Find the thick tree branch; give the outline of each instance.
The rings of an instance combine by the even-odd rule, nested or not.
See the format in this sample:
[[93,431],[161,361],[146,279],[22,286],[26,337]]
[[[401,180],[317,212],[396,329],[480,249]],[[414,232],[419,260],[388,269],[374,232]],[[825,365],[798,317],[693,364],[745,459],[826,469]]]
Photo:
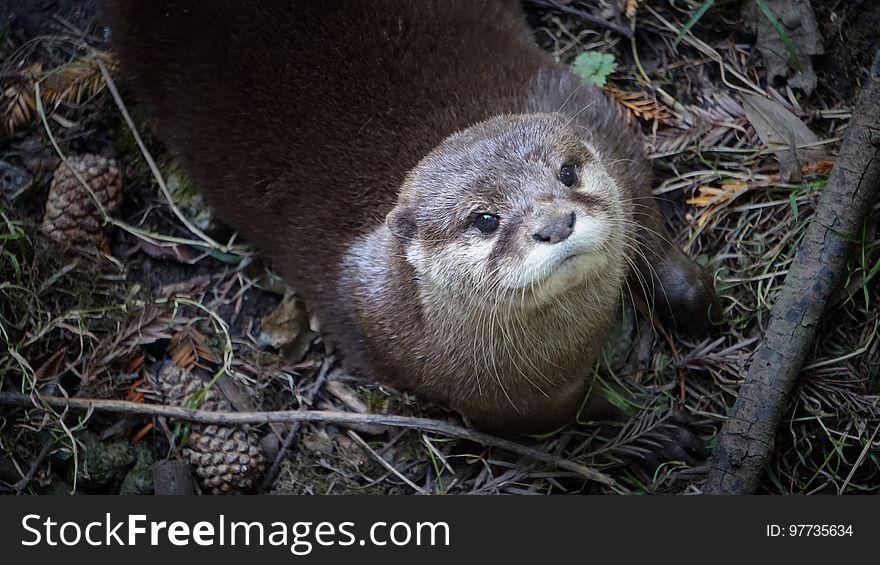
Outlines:
[[798,249],[784,284],[772,308],[770,325],[753,359],[747,376],[713,454],[711,469],[704,488],[705,494],[742,494],[754,492],[760,475],[773,449],[776,431],[788,404],[788,398],[815,336],[826,306],[841,278],[850,251],[850,241],[856,240],[866,216],[877,200],[880,189],[880,51],[878,51],[860,94],[845,136],[837,162],[822,193],[816,212]]

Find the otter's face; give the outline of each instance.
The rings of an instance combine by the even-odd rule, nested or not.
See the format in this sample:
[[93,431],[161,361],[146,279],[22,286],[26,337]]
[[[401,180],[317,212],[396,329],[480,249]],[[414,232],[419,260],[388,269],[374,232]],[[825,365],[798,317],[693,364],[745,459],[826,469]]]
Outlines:
[[406,178],[398,203],[386,220],[390,229],[403,243],[407,259],[427,288],[471,293],[478,299],[500,294],[530,295],[541,302],[594,277],[619,279],[623,271],[625,211],[620,188],[601,163],[600,156],[557,114],[497,117],[452,135],[431,152]]

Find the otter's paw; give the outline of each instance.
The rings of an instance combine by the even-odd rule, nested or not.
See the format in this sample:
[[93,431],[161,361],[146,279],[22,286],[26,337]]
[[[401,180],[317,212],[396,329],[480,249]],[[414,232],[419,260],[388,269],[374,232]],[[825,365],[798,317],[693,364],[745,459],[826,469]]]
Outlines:
[[661,261],[654,266],[654,309],[662,318],[678,330],[688,335],[699,336],[708,334],[712,327],[722,322],[722,308],[714,287],[713,279],[708,271],[677,248],[670,247]]

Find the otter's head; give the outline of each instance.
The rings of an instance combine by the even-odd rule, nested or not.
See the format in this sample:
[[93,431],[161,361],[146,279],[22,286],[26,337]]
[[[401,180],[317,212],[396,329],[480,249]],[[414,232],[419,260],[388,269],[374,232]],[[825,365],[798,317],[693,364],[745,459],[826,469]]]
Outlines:
[[401,241],[407,259],[417,274],[422,290],[429,293],[450,291],[483,300],[507,294],[539,304],[594,278],[600,292],[619,283],[623,272],[627,212],[620,187],[603,164],[602,158],[565,119],[555,113],[496,117],[449,136],[429,154],[407,175],[397,205],[387,217],[388,228]]

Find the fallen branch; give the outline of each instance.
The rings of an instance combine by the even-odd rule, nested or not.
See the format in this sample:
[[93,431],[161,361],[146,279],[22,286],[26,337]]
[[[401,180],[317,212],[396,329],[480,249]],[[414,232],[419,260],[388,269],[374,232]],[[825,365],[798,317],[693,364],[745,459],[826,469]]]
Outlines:
[[789,396],[815,336],[827,304],[839,283],[849,255],[850,242],[856,239],[866,216],[877,200],[880,189],[880,51],[878,51],[861,92],[845,135],[837,162],[822,193],[816,212],[798,249],[782,288],[772,308],[770,324],[754,357],[729,418],[724,424],[704,489],[705,494],[744,494],[754,492],[760,475],[772,452],[777,428],[787,407]]
[[47,407],[159,416],[206,424],[229,425],[284,423],[300,422],[333,424],[347,427],[370,425],[414,429],[464,439],[534,459],[577,474],[587,479],[609,486],[614,486],[615,482],[611,477],[582,465],[515,442],[442,421],[423,418],[376,414],[361,414],[325,411],[222,412],[195,410],[176,406],[154,405],[115,400],[67,398],[46,396],[36,397],[14,392],[0,392],[0,405],[27,407],[42,409]]

